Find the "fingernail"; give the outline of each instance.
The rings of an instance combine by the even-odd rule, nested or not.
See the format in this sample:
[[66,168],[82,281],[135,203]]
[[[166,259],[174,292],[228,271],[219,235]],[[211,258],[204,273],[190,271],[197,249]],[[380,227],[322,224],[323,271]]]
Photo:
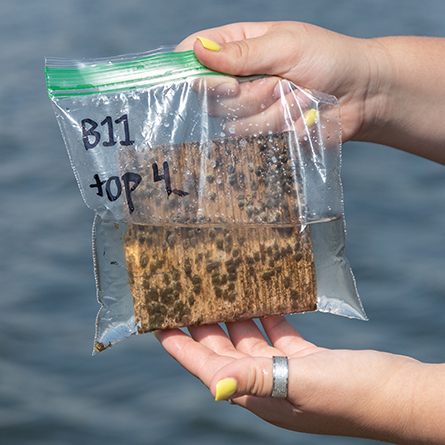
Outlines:
[[305,115],[304,118],[306,125],[309,127],[313,125],[316,123],[319,117],[319,113],[318,112],[315,108],[311,108]]
[[199,40],[205,49],[212,51],[217,52],[221,51],[221,46],[216,43],[206,38],[202,37],[197,37],[197,40]]
[[237,383],[235,379],[231,378],[227,378],[222,380],[221,380],[217,383],[216,388],[216,392],[215,401],[219,401],[226,400],[231,396],[237,391]]
[[236,83],[232,83],[229,82],[218,85],[215,90],[216,94],[231,97],[237,95],[238,89],[238,84]]
[[288,81],[287,81],[279,80],[273,90],[273,97],[277,99],[286,96],[290,91],[291,93],[292,89]]

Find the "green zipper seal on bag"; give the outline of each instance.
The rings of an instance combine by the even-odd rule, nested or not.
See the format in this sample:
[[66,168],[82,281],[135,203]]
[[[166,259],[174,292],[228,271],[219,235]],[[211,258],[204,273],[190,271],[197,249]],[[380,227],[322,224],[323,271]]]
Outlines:
[[141,57],[136,55],[119,56],[108,59],[67,59],[47,58],[45,70],[48,94],[51,98],[56,97],[78,96],[114,92],[139,88],[150,87],[162,83],[186,80],[188,78],[203,75],[225,75],[220,73],[210,70],[200,63],[192,50],[180,52],[153,52]]

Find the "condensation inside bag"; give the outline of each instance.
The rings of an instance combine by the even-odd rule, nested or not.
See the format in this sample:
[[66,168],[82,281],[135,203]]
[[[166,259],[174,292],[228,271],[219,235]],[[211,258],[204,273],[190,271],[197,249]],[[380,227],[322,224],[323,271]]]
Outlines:
[[[208,72],[189,51],[182,53],[159,52],[104,61],[64,63],[65,73],[57,71],[61,61],[48,61],[47,68],[48,89],[82,195],[87,205],[96,212],[93,234],[93,246],[98,296],[101,306],[97,319],[95,353],[133,334],[154,330],[317,310],[366,320],[358,295],[352,271],[344,255],[345,236],[340,175],[341,147],[341,129],[338,103],[334,97],[300,88],[285,80],[269,77],[244,79]],[[217,87],[222,84],[232,84],[230,94],[221,94]],[[67,64],[73,71],[71,82],[65,81]],[[79,88],[80,73],[83,81]]]

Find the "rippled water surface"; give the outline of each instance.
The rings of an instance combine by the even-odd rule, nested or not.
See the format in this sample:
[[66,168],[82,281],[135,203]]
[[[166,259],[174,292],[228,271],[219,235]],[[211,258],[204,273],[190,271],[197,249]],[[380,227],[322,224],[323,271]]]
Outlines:
[[[302,1],[298,0],[179,1],[129,0],[125,2],[70,0],[43,0],[15,2],[0,0],[0,185],[1,189],[0,248],[0,443],[5,445],[118,444],[134,445],[157,444],[359,444],[367,441],[304,435],[280,430],[227,403],[215,403],[206,389],[167,356],[151,334],[134,337],[93,358],[91,354],[97,305],[91,259],[90,234],[93,215],[81,200],[45,88],[44,56],[97,57],[144,51],[165,44],[174,44],[194,31],[235,21],[303,20],[358,37],[396,34],[445,35],[445,3],[440,0],[411,1],[379,0]],[[348,235],[346,253],[355,272],[359,290],[370,321],[366,323],[323,314],[296,315],[290,318],[307,338],[326,347],[379,349],[410,355],[429,362],[445,361],[443,342],[445,335],[445,248],[445,170],[440,166],[388,148],[368,144],[346,143],[343,152],[343,178]]]

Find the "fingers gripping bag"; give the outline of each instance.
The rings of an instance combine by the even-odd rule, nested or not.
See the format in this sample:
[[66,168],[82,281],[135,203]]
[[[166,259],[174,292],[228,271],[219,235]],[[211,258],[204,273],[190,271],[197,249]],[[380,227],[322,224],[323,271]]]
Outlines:
[[130,335],[156,330],[318,310],[360,319],[367,319],[358,296],[352,271],[344,255],[345,235],[340,172],[341,150],[341,127],[337,100],[332,96],[304,89],[280,78],[264,76],[241,78],[216,73],[201,65],[191,50],[163,48],[151,52],[104,59],[46,59],[47,87],[81,193],[87,206],[94,210],[93,251],[99,305],[94,352],[101,351]]

